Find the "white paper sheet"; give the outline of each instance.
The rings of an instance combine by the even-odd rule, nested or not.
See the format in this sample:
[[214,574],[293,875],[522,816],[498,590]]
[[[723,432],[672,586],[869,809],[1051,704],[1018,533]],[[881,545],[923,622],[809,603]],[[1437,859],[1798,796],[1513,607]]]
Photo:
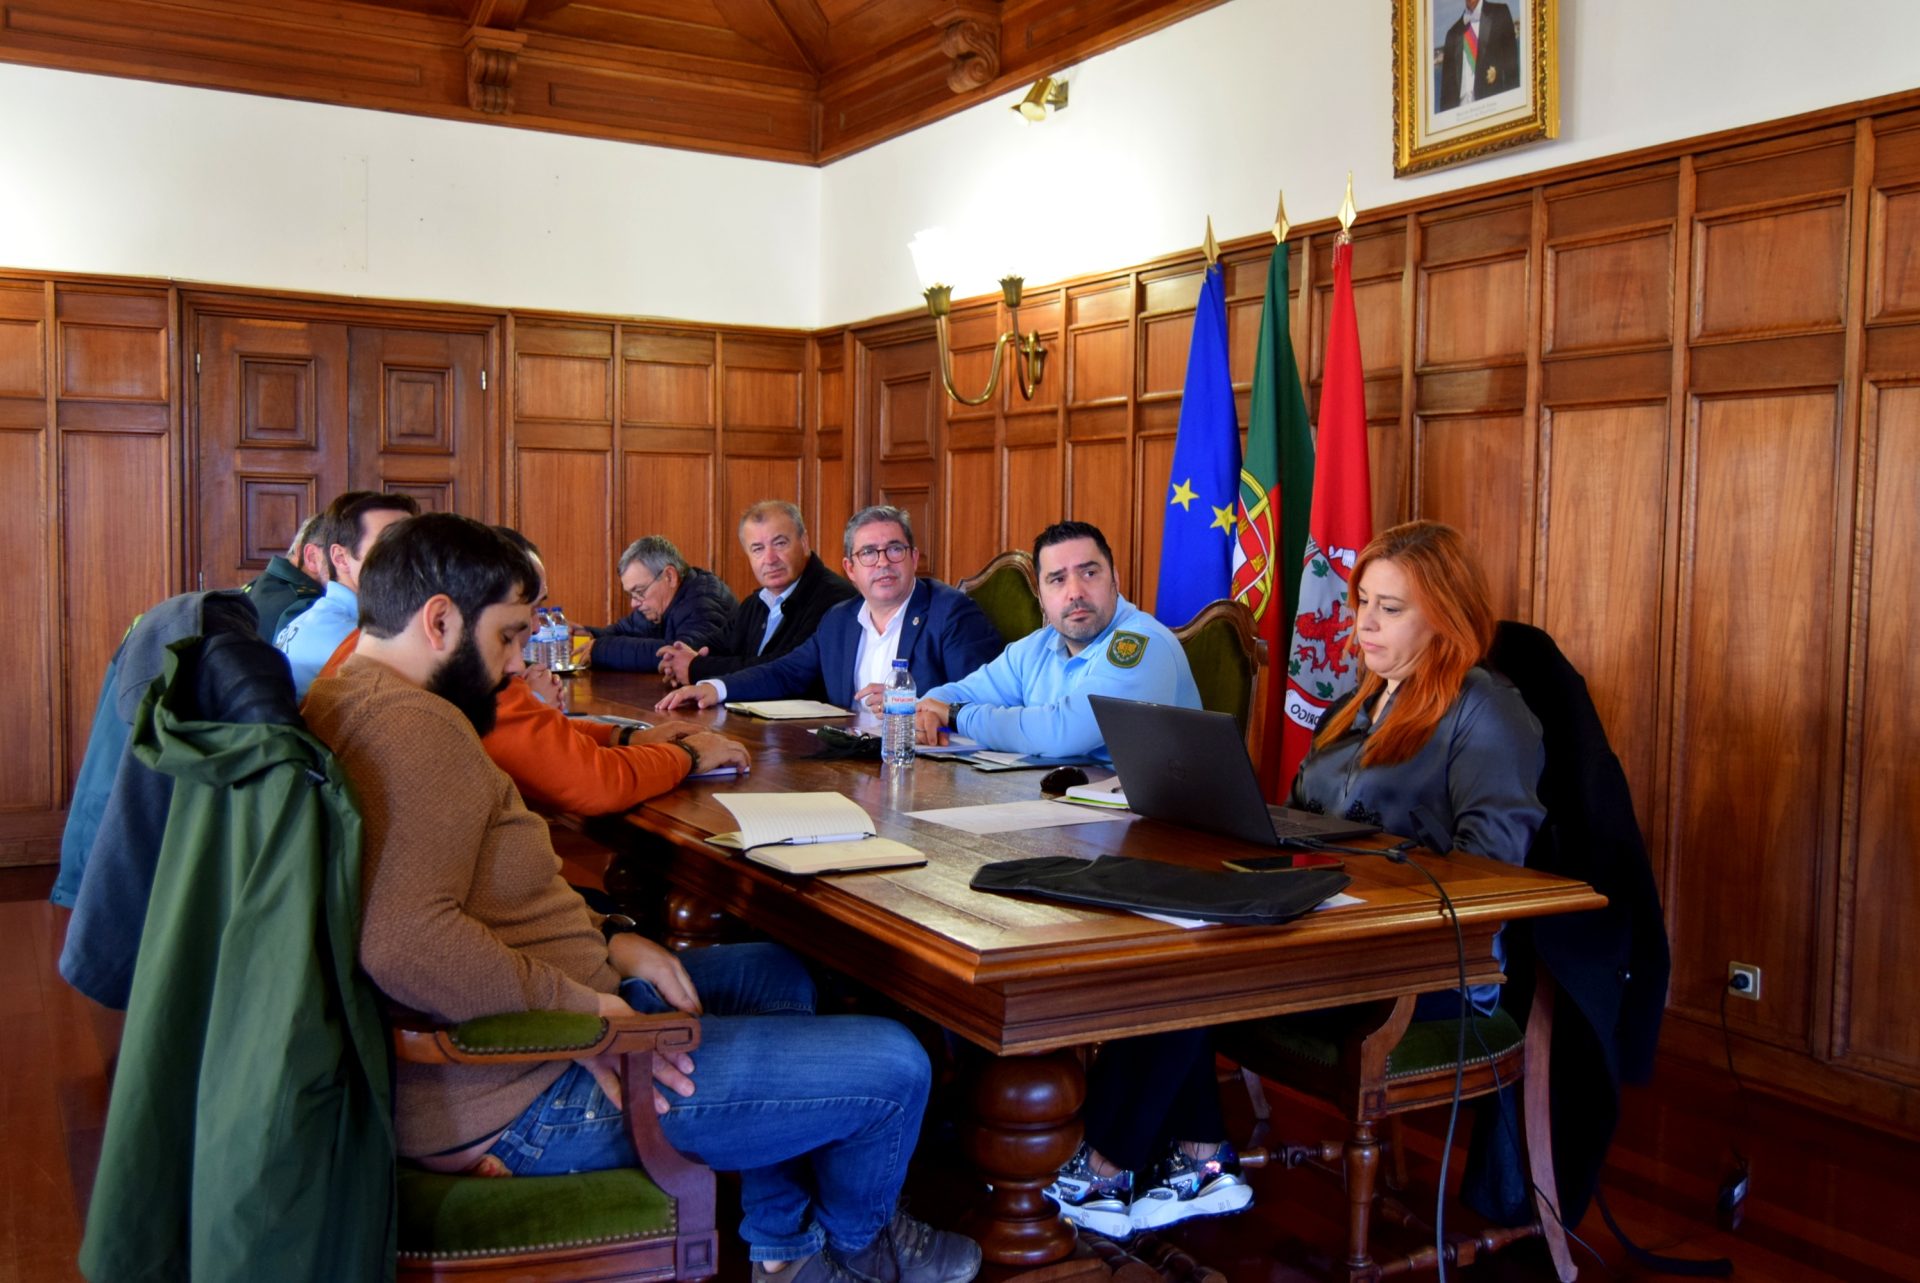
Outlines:
[[1046,799],[1019,802],[934,809],[907,813],[913,817],[978,835],[1101,822],[1124,822],[1134,819],[1132,813],[1081,807],[1069,807]]

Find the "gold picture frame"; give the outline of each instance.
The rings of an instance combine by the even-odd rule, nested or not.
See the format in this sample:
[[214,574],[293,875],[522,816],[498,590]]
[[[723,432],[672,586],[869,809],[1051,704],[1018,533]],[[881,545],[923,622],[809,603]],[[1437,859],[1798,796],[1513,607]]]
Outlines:
[[1479,12],[1470,42],[1466,34],[1468,0],[1393,0],[1395,175],[1402,176],[1475,159],[1558,134],[1557,0],[1471,0]]

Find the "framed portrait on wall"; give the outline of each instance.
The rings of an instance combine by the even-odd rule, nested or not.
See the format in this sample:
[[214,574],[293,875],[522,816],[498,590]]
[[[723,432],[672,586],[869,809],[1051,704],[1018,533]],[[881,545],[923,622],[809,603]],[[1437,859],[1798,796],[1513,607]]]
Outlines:
[[1475,159],[1503,149],[1558,135],[1558,110],[1556,0],[1394,0],[1394,67],[1395,174],[1400,176]]

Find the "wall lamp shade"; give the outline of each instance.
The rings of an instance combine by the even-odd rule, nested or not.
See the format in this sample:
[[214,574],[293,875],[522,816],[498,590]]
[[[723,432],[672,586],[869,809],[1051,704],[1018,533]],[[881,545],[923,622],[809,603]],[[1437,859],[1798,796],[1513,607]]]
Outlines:
[[1011,274],[1001,279],[1002,300],[1009,312],[1010,328],[996,337],[988,383],[978,396],[963,395],[954,384],[949,326],[952,288],[946,281],[954,279],[953,270],[957,262],[956,245],[942,228],[919,231],[909,246],[930,317],[934,318],[943,384],[949,396],[965,405],[982,405],[997,392],[1007,348],[1013,346],[1012,358],[1023,399],[1031,399],[1043,376],[1046,353],[1037,330],[1023,337],[1018,333],[1018,309],[1023,298],[1023,277]]
[[1035,82],[1020,103],[1014,105],[1012,109],[1030,123],[1036,123],[1045,119],[1049,109],[1060,110],[1068,106],[1068,81],[1045,75]]

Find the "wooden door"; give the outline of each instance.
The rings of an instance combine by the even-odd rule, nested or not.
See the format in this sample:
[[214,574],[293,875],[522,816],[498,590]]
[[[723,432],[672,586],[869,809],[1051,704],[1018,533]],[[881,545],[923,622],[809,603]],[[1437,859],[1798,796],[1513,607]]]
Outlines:
[[194,327],[199,368],[194,418],[198,437],[196,563],[199,582],[207,588],[241,585],[260,572],[274,554],[283,552],[300,522],[350,485],[348,329],[339,324],[202,314]]
[[486,443],[486,397],[482,386],[488,338],[480,333],[356,326],[346,330],[348,402],[348,480],[352,487],[408,494],[418,500],[423,511],[453,511],[489,521],[497,520],[494,474]]
[[938,538],[940,514],[936,482],[945,414],[945,393],[940,381],[937,347],[932,336],[899,338],[867,347],[862,354],[857,427],[862,437],[873,443],[872,501],[897,506],[909,514],[922,555],[920,574],[946,579],[954,572],[945,564],[946,550]]
[[194,420],[198,430],[196,571],[206,588],[244,584],[285,548],[301,521],[345,489],[372,489],[410,494],[427,510],[458,511],[492,521],[498,514],[487,427],[488,400],[483,386],[488,337],[486,333],[350,325],[332,321],[202,314],[195,321],[199,373]]

